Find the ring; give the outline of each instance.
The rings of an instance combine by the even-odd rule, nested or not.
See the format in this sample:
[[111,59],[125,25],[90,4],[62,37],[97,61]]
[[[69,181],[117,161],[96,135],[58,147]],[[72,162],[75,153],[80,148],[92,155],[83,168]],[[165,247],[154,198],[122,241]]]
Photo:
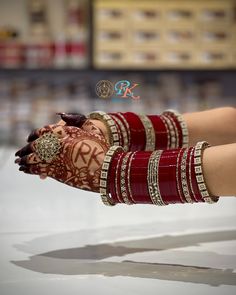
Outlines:
[[61,145],[59,140],[57,136],[52,133],[45,133],[39,138],[35,141],[36,143],[36,147],[35,145],[36,152],[41,160],[44,161],[50,161],[54,159],[60,151]]

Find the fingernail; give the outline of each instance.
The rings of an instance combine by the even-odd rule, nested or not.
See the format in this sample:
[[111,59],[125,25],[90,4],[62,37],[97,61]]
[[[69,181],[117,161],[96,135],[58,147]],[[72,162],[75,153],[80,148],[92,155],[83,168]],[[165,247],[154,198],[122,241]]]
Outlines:
[[25,171],[27,167],[25,166],[21,166],[19,169],[19,171]]
[[24,156],[20,159],[19,164],[19,165],[24,166],[25,166],[25,165],[27,162],[27,156]]
[[18,150],[15,154],[15,156],[20,156],[20,151],[22,150]]
[[21,159],[19,158],[18,158],[14,161],[17,165],[19,163]]

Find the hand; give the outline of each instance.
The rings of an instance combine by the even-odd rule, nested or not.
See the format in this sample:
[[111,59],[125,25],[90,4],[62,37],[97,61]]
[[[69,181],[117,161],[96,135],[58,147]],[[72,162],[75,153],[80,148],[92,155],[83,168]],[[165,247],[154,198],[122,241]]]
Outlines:
[[66,184],[78,188],[98,192],[99,190],[99,182],[102,163],[105,155],[109,147],[104,138],[100,135],[87,132],[76,127],[56,125],[50,125],[37,130],[37,136],[41,136],[46,133],[50,132],[54,134],[58,137],[61,146],[59,154],[52,161],[42,161],[37,154],[36,149],[36,141],[34,140],[29,143],[15,154],[19,157],[15,162],[20,165],[19,170],[29,174],[48,176]]
[[107,128],[103,122],[99,120],[94,119],[90,119],[83,115],[84,114],[74,113],[56,113],[61,116],[61,120],[57,123],[59,125],[74,126],[82,129],[89,132],[101,135],[102,136],[109,142],[108,132]]

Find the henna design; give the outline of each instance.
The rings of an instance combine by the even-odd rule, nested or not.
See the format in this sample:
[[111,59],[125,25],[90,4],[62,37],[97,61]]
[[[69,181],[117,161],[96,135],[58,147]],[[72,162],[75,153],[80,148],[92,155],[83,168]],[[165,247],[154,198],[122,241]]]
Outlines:
[[[68,185],[86,190],[98,192],[99,190],[99,181],[101,168],[105,154],[109,148],[105,139],[100,135],[84,131],[76,127],[62,126],[55,125],[50,127],[53,132],[61,136],[61,153],[50,163],[38,162],[38,156],[34,153],[22,158],[20,162],[22,169],[25,173],[35,174],[39,175],[43,174],[55,179]],[[45,128],[41,128],[38,134],[42,134],[45,132]]]

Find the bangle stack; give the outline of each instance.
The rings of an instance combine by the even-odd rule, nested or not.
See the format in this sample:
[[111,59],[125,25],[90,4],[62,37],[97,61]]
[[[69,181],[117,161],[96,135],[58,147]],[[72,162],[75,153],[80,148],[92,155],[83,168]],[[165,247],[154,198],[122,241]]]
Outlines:
[[121,147],[111,147],[105,157],[102,169],[100,183],[100,191],[102,198],[104,204],[111,206],[117,203],[124,203],[129,205],[138,203],[143,204],[152,204],[160,206],[179,203],[192,203],[201,202],[214,203],[218,201],[218,197],[211,196],[207,188],[204,178],[202,166],[202,157],[204,149],[209,146],[207,142],[199,142],[195,147],[175,149],[171,150],[142,151],[130,152],[126,153]]
[[136,114],[131,112],[121,113],[120,112],[107,114],[104,112],[98,111],[89,114],[88,118],[101,120],[106,125],[109,136],[109,142],[111,146],[113,145],[122,146],[125,151],[153,151],[159,149],[174,149],[188,146],[188,131],[187,126],[180,114],[175,111],[169,110],[159,115],[150,115]]
[[118,131],[117,126],[114,121],[109,115],[104,112],[100,111],[95,111],[97,112],[93,112],[88,115],[88,118],[93,119],[97,119],[103,122],[107,128],[109,136],[109,141],[110,145],[112,145],[119,146],[120,144]]
[[174,135],[176,139],[176,144],[175,148],[182,147],[188,147],[189,141],[188,130],[186,122],[183,119],[183,118],[177,111],[173,110],[168,110],[161,114],[163,115],[160,116],[163,116],[171,121],[174,129]]

